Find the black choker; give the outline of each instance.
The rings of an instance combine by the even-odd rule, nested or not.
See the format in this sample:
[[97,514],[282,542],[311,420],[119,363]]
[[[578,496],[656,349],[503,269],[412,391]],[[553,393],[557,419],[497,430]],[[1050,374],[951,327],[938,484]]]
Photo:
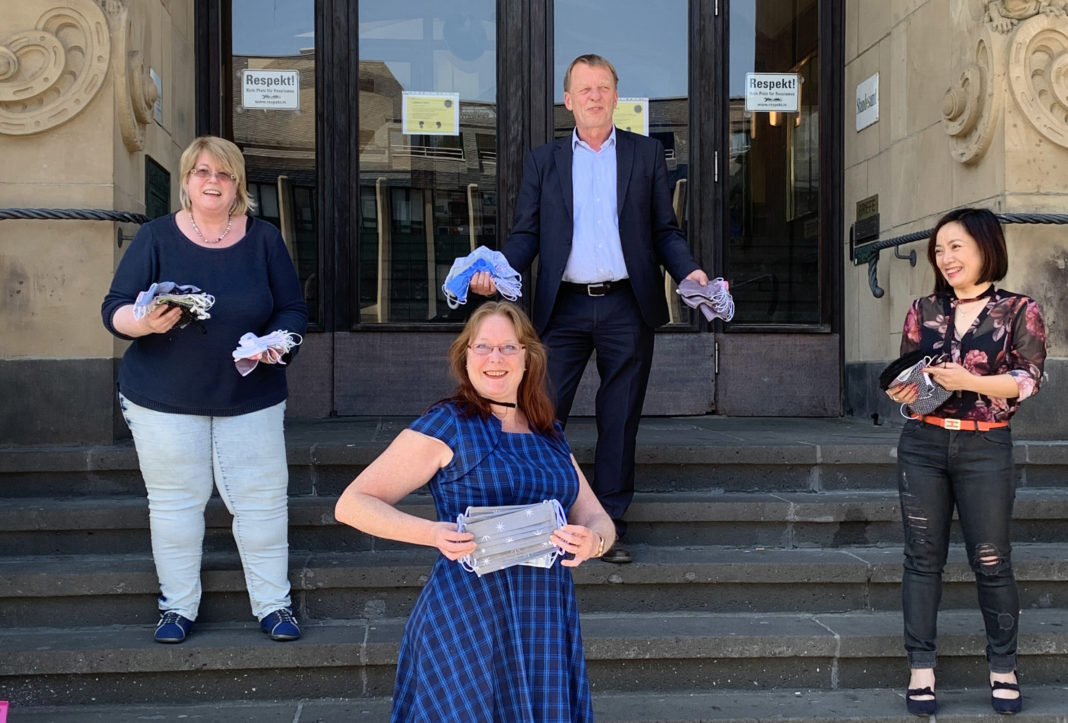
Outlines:
[[976,297],[970,298],[957,298],[955,292],[952,292],[954,297],[952,300],[954,304],[967,303],[977,301],[984,298],[992,296],[996,291],[995,287],[992,283],[990,286]]
[[510,402],[505,402],[492,400],[484,397],[479,397],[484,401],[490,404],[495,405],[501,406],[509,408],[516,408],[518,404]]

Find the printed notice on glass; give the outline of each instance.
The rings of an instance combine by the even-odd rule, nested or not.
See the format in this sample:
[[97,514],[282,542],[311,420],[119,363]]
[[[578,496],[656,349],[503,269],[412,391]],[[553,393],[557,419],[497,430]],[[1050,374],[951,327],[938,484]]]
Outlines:
[[403,91],[402,96],[402,130],[405,135],[427,134],[434,135],[459,135],[459,93],[443,93],[412,91]]
[[242,75],[242,107],[250,109],[300,110],[300,75],[298,70],[243,70]]
[[798,73],[746,73],[746,95],[745,110],[752,112],[798,112],[801,80]]
[[636,97],[624,98],[619,98],[613,114],[613,122],[616,127],[624,130],[648,136],[648,109],[649,103],[648,98],[640,98]]

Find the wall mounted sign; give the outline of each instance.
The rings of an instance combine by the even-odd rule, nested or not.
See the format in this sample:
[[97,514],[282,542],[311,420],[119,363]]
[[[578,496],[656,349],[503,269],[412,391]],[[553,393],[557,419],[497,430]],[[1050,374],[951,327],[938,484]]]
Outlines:
[[162,98],[163,94],[162,83],[160,76],[155,70],[150,68],[149,76],[156,89],[157,93],[156,99],[153,105],[153,117],[156,123],[162,126],[163,122]]
[[300,110],[300,75],[298,70],[243,70],[241,79],[242,91],[242,107],[252,109]]
[[879,120],[879,98],[878,85],[879,77],[877,73],[857,85],[856,93],[856,130],[859,131],[873,124]]
[[751,112],[798,112],[799,106],[801,79],[798,73],[746,73],[746,94],[745,109]]

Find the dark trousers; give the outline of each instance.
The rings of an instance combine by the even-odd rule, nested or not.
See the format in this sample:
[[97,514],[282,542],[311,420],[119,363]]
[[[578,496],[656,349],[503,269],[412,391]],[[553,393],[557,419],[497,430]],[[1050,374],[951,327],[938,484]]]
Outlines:
[[986,432],[954,431],[915,421],[908,421],[901,435],[898,450],[898,479],[905,540],[902,591],[905,645],[910,668],[935,668],[936,661],[937,616],[942,592],[942,573],[947,559],[952,513],[956,506],[970,566],[974,571],[987,638],[987,657],[991,671],[1005,673],[1015,671],[1020,603],[1011,563],[1010,526],[1015,493],[1011,432],[1005,427]]
[[565,288],[560,290],[551,319],[541,338],[548,348],[548,370],[554,393],[558,419],[566,424],[582,374],[592,353],[596,351],[596,366],[600,380],[595,400],[597,438],[592,489],[615,524],[618,537],[626,533],[625,513],[633,497],[636,438],[653,355],[654,330],[645,324],[633,293],[628,286],[602,297],[591,297]]

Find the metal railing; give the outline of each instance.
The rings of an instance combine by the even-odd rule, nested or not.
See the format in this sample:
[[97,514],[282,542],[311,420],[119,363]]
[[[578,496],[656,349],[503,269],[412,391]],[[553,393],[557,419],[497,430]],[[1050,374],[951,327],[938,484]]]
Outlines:
[[[24,220],[28,219],[49,220],[98,220],[127,223],[145,224],[151,220],[148,216],[138,213],[101,209],[43,209],[21,208],[0,208],[0,220]],[[121,248],[124,242],[133,238],[123,234],[122,229],[116,227],[116,245]]]
[[[882,298],[886,292],[877,284],[877,269],[880,250],[893,248],[895,258],[909,261],[912,266],[916,266],[916,251],[912,250],[906,255],[899,254],[898,247],[906,244],[929,239],[934,228],[923,230],[883,240],[867,242],[854,245],[851,241],[851,253],[854,266],[868,262],[868,276],[869,286],[875,298]],[[1068,224],[1068,214],[1028,213],[1006,213],[995,215],[1002,224]],[[854,227],[850,226],[850,233],[852,237]]]

